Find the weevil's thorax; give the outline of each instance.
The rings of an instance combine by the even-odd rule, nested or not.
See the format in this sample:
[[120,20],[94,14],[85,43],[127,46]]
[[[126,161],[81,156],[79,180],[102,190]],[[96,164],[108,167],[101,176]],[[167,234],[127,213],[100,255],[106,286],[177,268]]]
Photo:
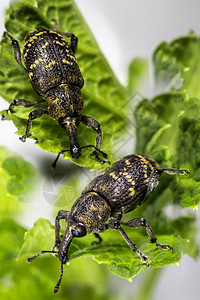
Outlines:
[[111,214],[111,210],[110,206],[107,201],[94,192],[90,192],[86,194],[82,194],[82,196],[78,198],[72,207],[71,212],[71,217],[78,222],[82,223],[85,225],[87,233],[88,234],[92,232],[95,233],[99,233],[105,231],[105,222],[110,218]]
[[74,86],[66,84],[62,84],[50,90],[45,94],[44,99],[46,100],[50,116],[54,119],[62,126],[62,120],[66,118],[66,117],[73,118],[77,118],[77,119],[81,117],[83,108],[83,98],[79,87]]
[[56,32],[42,28],[38,28],[28,33],[24,44],[23,53],[23,58],[27,69],[28,75],[32,85],[39,95],[43,96],[47,91],[63,83],[76,86],[82,88],[84,84],[84,81],[76,60],[74,54],[69,45],[62,35]]

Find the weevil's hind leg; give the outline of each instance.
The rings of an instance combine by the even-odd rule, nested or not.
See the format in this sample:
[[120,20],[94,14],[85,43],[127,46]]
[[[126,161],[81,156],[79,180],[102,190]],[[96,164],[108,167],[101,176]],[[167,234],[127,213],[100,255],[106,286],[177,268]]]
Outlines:
[[142,251],[137,248],[136,247],[130,239],[126,233],[122,228],[120,225],[121,222],[113,218],[111,218],[108,223],[108,228],[115,229],[115,230],[119,230],[122,236],[125,240],[132,250],[133,251],[137,253],[140,257],[141,261],[144,262],[149,266],[148,258],[149,257],[142,252]]
[[11,35],[6,31],[5,31],[3,36],[4,36],[11,40],[12,42],[13,49],[14,53],[14,56],[18,64],[19,64],[23,71],[25,71],[27,74],[27,71],[25,67],[23,66],[21,58],[21,53],[18,41],[13,38],[12,35]]
[[78,39],[74,34],[69,32],[65,32],[57,30],[57,21],[54,19],[52,23],[53,26],[53,30],[57,32],[66,37],[71,38],[71,42],[70,47],[74,54],[76,53],[78,45]]
[[98,240],[97,241],[93,241],[92,244],[93,245],[99,245],[102,241],[102,240],[101,236],[97,233],[93,233],[94,235]]
[[32,125],[32,121],[35,119],[39,118],[43,115],[45,114],[49,115],[48,110],[41,108],[37,108],[35,109],[29,114],[29,118],[27,123],[26,132],[24,136],[20,137],[20,140],[24,142],[26,141],[26,138],[30,137],[30,130]]
[[15,99],[10,105],[8,109],[5,114],[2,114],[2,120],[5,120],[6,116],[9,112],[10,111],[11,113],[15,111],[14,110],[15,106],[20,106],[28,108],[29,107],[35,106],[37,105],[45,102],[45,100],[44,100],[37,102],[33,102],[23,99]]
[[152,229],[149,224],[148,224],[144,218],[134,218],[130,220],[125,222],[121,221],[120,220],[120,224],[125,226],[133,228],[140,227],[142,227],[141,226],[146,228],[147,234],[148,234],[150,238],[150,242],[153,243],[154,243],[161,248],[165,250],[167,249],[171,249],[173,248],[169,245],[164,245],[157,242],[157,238],[156,238]]
[[55,219],[55,243],[52,249],[53,252],[55,248],[60,245],[61,242],[60,237],[60,222],[58,222],[62,219],[64,219],[66,222],[69,216],[70,212],[71,211],[61,210],[60,210],[57,215]]
[[72,33],[59,31],[60,34],[67,37],[71,38],[71,42],[70,47],[74,54],[76,53],[78,46],[78,38]]
[[81,120],[82,123],[89,128],[90,127],[97,132],[96,142],[96,146],[90,145],[81,148],[92,147],[96,148],[95,149],[95,152],[94,150],[93,154],[98,161],[102,164],[109,161],[105,160],[103,160],[99,158],[99,154],[102,154],[105,159],[109,158],[108,157],[107,154],[100,150],[101,145],[102,133],[100,128],[100,124],[93,118],[89,116],[82,115]]

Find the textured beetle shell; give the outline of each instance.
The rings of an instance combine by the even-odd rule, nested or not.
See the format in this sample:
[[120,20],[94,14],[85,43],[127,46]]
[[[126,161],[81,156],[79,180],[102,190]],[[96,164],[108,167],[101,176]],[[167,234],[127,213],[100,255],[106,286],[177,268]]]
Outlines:
[[118,212],[126,213],[134,210],[137,206],[142,204],[145,196],[147,192],[149,178],[152,174],[156,168],[159,168],[158,164],[153,160],[145,157],[141,155],[129,155],[117,161],[109,168],[108,168],[96,176],[87,186],[84,190],[82,194],[92,191],[94,191],[100,195],[107,200],[111,207],[112,211],[112,215]]
[[35,90],[42,96],[48,91],[53,88],[63,83],[76,86],[82,88],[84,84],[84,81],[73,52],[68,44],[65,40],[60,34],[53,31],[42,28],[38,28],[28,33],[24,44],[23,53],[23,57],[26,68],[31,82]]

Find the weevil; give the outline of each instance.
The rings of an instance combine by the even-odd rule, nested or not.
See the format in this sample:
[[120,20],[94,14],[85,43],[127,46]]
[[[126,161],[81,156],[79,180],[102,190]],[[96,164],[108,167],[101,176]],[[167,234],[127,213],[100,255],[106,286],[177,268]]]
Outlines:
[[[23,65],[21,57],[21,52],[18,41],[13,38],[11,34],[5,31],[4,36],[11,40],[14,52],[14,56],[17,62],[22,69],[27,74],[34,89],[44,100],[37,102],[33,102],[22,99],[15,99],[10,105],[6,114],[2,115],[3,120],[8,112],[14,112],[15,106],[30,107],[35,106],[46,101],[47,109],[39,107],[34,109],[29,115],[25,134],[19,139],[25,143],[26,138],[30,137],[30,133],[32,121],[44,115],[48,115],[54,119],[59,125],[67,131],[70,143],[70,149],[60,151],[54,163],[54,167],[60,155],[69,150],[73,159],[78,159],[82,153],[81,149],[89,147],[95,149],[92,154],[103,164],[105,160],[99,157],[100,152],[106,160],[108,155],[100,150],[102,135],[99,122],[90,116],[82,115],[83,107],[83,98],[80,90],[84,84],[84,80],[76,60],[75,55],[78,43],[78,38],[72,33],[61,33],[46,29],[41,27],[29,32],[25,40],[23,50],[23,59],[25,66]],[[96,142],[96,146],[92,145],[87,145],[80,148],[77,135],[77,127],[81,122],[97,132]],[[71,44],[68,44],[64,37],[71,38]]]
[[[149,266],[148,256],[143,253],[135,245],[130,239],[122,227],[123,226],[134,228],[142,226],[146,228],[147,233],[150,238],[150,242],[154,243],[159,247],[163,249],[171,249],[171,245],[164,245],[159,243],[151,227],[144,218],[134,218],[128,221],[121,221],[122,215],[132,211],[144,203],[158,185],[161,176],[164,172],[171,175],[180,174],[188,174],[190,171],[167,168],[161,168],[154,160],[141,155],[132,154],[124,157],[118,160],[112,165],[97,175],[86,187],[79,198],[75,202],[70,211],[60,210],[55,219],[55,243],[51,251],[42,250],[41,252],[27,260],[28,263],[42,254],[47,253],[56,253],[61,263],[61,271],[59,279],[54,289],[54,293],[58,292],[63,274],[63,266],[68,260],[68,250],[73,238],[78,238],[83,237],[88,234],[93,233],[98,239],[98,244],[103,240],[99,234],[104,232],[108,229],[114,229],[119,231],[132,250],[138,254],[141,260]],[[66,225],[64,235],[61,242],[60,237],[60,226],[59,222],[62,218],[66,221]],[[54,250],[59,247],[58,251]]]

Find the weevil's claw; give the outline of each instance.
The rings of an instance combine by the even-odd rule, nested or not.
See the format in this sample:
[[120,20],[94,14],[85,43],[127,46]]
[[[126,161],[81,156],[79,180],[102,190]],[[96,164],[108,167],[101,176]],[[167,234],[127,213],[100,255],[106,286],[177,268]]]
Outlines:
[[179,170],[179,173],[182,175],[186,174],[190,174],[190,171],[186,170]]
[[169,245],[165,245],[161,244],[160,243],[156,241],[156,245],[162,249],[164,250],[171,249],[169,250],[173,249],[173,247]]

